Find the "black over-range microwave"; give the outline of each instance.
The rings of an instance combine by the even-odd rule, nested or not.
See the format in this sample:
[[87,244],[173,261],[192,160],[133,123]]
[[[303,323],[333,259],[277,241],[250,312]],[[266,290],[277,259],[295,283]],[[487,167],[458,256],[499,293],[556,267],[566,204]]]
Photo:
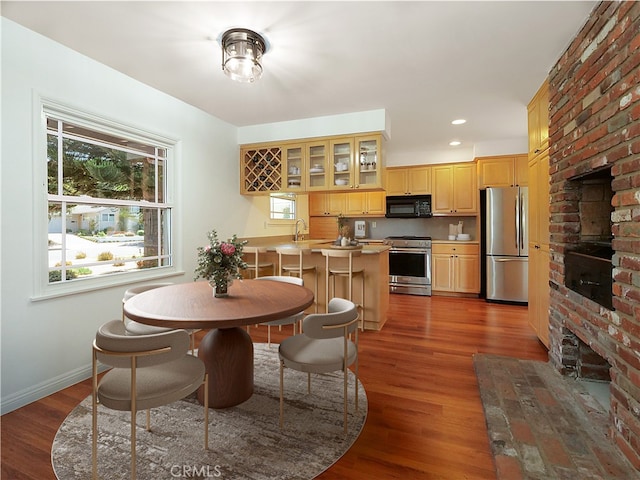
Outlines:
[[386,196],[386,212],[385,216],[388,218],[409,218],[432,217],[431,200],[431,195],[416,195],[412,196]]

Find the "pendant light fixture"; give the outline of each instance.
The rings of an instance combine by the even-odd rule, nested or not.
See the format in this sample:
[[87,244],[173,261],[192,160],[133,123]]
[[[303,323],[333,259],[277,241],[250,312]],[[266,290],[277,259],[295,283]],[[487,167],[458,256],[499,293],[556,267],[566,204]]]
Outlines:
[[267,43],[263,37],[257,33],[247,29],[239,28],[236,28],[225,31],[222,35],[220,41],[222,49],[222,68],[225,74],[232,79],[240,82],[249,83],[256,81],[261,77],[263,70],[261,62],[263,54],[267,51]]

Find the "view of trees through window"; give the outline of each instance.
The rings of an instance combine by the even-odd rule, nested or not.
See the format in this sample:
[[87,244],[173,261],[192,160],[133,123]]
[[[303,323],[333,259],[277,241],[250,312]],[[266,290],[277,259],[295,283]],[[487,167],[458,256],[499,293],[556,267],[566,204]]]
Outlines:
[[125,136],[57,118],[54,114],[47,114],[47,162],[49,283],[74,280],[102,275],[134,271],[145,268],[157,268],[171,265],[170,224],[171,207],[166,203],[166,164],[169,151],[167,147],[130,139]]

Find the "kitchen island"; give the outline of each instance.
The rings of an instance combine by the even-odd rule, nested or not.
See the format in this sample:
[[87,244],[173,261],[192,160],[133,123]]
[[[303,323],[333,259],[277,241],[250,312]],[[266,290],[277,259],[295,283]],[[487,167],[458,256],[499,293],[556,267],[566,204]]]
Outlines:
[[[389,302],[389,247],[381,244],[362,245],[362,255],[353,258],[355,268],[363,268],[365,273],[364,324],[364,330],[380,330],[386,321]],[[293,241],[289,238],[277,237],[247,238],[247,246],[265,247],[267,252],[260,255],[260,260],[273,263],[278,275],[278,256],[275,249],[291,247],[311,249],[311,253],[303,258],[305,265],[316,265],[318,277],[318,290],[317,295],[318,313],[326,312],[325,297],[326,274],[325,270],[326,260],[320,250],[332,247],[332,241],[324,239]],[[362,305],[360,282],[361,278],[355,277],[353,281],[353,287],[352,294],[354,303]],[[342,278],[336,278],[336,296],[346,298],[348,290],[346,280]],[[314,285],[310,274],[306,274],[305,279],[305,286],[313,290]],[[332,267],[340,265],[342,259],[331,258]],[[306,313],[315,313],[315,304],[306,309]],[[244,271],[243,276],[249,279],[252,275],[252,271]],[[287,264],[293,263],[289,257]],[[260,275],[269,275],[264,272]]]

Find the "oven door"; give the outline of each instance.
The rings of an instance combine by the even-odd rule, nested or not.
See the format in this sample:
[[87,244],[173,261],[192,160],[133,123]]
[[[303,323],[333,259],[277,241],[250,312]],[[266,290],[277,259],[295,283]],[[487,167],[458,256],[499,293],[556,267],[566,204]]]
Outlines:
[[390,293],[407,293],[421,295],[431,295],[431,253],[430,249],[416,248],[404,248],[392,247],[389,252],[389,271]]

